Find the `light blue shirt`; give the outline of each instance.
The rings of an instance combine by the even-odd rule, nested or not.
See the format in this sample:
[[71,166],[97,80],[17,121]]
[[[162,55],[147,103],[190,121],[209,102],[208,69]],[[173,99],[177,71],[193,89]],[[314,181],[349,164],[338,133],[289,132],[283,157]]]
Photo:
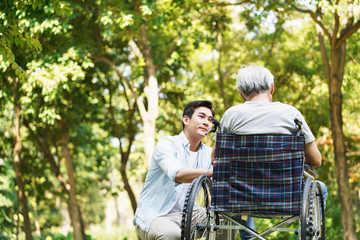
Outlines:
[[[182,191],[184,184],[178,183],[175,182],[175,177],[178,171],[182,168],[191,168],[190,163],[190,144],[183,131],[179,135],[163,137],[158,142],[155,148],[151,161],[142,192],[141,193],[134,219],[134,224],[138,226],[144,231],[148,231],[151,223],[155,217],[166,215],[175,205]],[[212,168],[211,161],[211,148],[201,143],[198,149],[198,155],[196,169],[208,169]]]

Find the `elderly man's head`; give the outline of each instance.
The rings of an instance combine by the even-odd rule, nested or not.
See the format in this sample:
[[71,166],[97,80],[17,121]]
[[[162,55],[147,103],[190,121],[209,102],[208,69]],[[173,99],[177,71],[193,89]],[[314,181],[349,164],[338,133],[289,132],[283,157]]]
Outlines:
[[271,91],[274,83],[274,77],[268,69],[261,66],[257,66],[243,66],[239,69],[238,74],[236,78],[236,84],[239,91],[241,93],[245,100],[249,100],[249,98],[259,94],[267,91]]

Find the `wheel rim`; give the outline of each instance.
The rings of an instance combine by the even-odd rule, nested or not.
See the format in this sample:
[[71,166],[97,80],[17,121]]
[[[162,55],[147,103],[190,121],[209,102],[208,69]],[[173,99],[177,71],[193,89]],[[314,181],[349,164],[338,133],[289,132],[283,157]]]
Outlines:
[[312,180],[309,178],[307,178],[305,183],[303,193],[302,205],[301,212],[300,224],[299,227],[300,239],[303,240],[307,239],[307,228],[309,204],[311,191]]
[[[185,201],[183,210],[183,214],[181,226],[181,239],[208,239],[208,234],[209,236],[207,225],[208,227],[210,220],[210,216],[211,186],[211,181],[209,177],[203,175],[193,181],[193,182],[189,188]],[[197,219],[198,224],[192,226],[193,219],[195,211],[199,209],[203,212],[197,212]]]
[[200,223],[195,225],[191,231],[191,239],[204,239],[202,238],[208,239],[209,232],[208,229],[208,224],[210,220],[210,204],[209,206],[210,201],[210,197],[209,190],[207,187],[205,182],[202,182],[202,187],[197,195],[194,205],[201,207],[204,211],[204,215],[205,215],[203,219],[201,219]]
[[311,187],[309,202],[309,206],[308,213],[306,220],[307,237],[306,239],[312,240],[321,239],[325,239],[325,219],[324,215],[322,191],[319,183],[315,182]]

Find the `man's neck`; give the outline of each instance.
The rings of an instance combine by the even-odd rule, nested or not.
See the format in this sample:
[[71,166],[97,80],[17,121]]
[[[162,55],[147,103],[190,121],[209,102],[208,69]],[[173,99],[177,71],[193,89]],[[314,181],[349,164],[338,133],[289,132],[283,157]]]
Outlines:
[[184,133],[190,144],[190,151],[196,152],[201,142],[201,140],[199,139],[193,139],[195,138],[188,133],[189,132],[184,131]]
[[190,151],[195,152],[197,151],[200,144],[200,142],[196,143],[198,144],[191,144],[190,142]]
[[252,101],[265,102],[272,102],[272,95],[271,93],[267,91],[268,92],[263,92],[259,94],[253,96],[248,99],[248,101]]

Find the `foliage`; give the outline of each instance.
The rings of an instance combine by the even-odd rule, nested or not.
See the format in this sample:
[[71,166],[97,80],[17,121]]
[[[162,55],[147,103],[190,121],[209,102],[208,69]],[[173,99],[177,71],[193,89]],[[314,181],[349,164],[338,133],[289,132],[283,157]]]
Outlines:
[[[129,200],[118,198],[125,188],[120,172],[122,156],[121,152],[130,147],[129,159],[125,167],[131,186],[138,198],[145,176],[143,125],[135,96],[145,103],[146,82],[145,59],[141,52],[140,26],[145,26],[148,32],[151,52],[159,85],[159,116],[156,125],[156,139],[166,135],[178,134],[182,129],[182,110],[187,103],[196,99],[206,99],[214,101],[216,116],[219,120],[227,107],[243,102],[235,86],[236,73],[241,65],[259,64],[267,66],[274,74],[276,91],[273,100],[292,104],[302,112],[314,133],[323,156],[323,166],[318,170],[319,178],[326,183],[329,193],[326,212],[327,218],[327,235],[329,239],[341,239],[340,202],[334,170],[333,140],[331,135],[327,85],[321,63],[315,27],[292,10],[282,12],[270,1],[255,1],[249,5],[227,5],[228,1],[166,1],[137,1],[144,15],[139,16],[132,1],[16,1],[0,2],[0,137],[0,238],[16,238],[18,225],[21,233],[22,220],[21,211],[17,212],[17,188],[12,164],[13,139],[12,135],[13,79],[19,76],[21,99],[22,167],[33,230],[38,239],[69,239],[73,235],[62,232],[65,217],[60,213],[59,200],[63,205],[68,199],[63,188],[39,145],[39,141],[46,143],[61,173],[68,179],[61,149],[61,136],[60,124],[65,122],[70,135],[69,147],[75,172],[77,196],[88,233],[94,239],[99,238],[97,229],[103,229],[108,217],[105,210],[109,203],[107,199],[114,197],[126,205]],[[358,155],[360,147],[359,105],[359,32],[348,41],[347,65],[343,87],[344,98],[343,113],[351,183],[355,190],[359,189],[359,162]],[[130,204],[127,213],[121,212],[119,221],[110,224],[118,239],[136,239],[131,220]],[[203,141],[208,145],[213,145],[213,139],[211,135]],[[112,239],[111,233],[102,232],[102,238]],[[36,229],[35,220],[40,224],[40,229]],[[259,225],[270,224],[264,220]],[[315,5],[321,1],[312,1]],[[40,236],[35,231],[40,230]]]

